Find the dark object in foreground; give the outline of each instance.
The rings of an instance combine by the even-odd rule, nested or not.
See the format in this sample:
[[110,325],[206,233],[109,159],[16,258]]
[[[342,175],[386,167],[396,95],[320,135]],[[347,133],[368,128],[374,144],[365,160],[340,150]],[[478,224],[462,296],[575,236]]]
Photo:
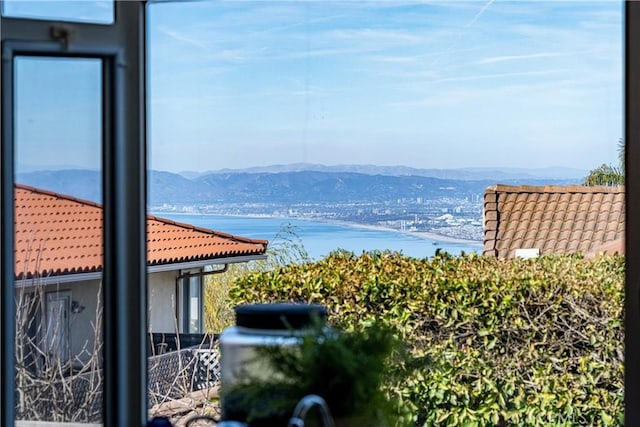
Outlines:
[[250,427],[275,426],[285,426],[298,402],[305,396],[312,394],[322,397],[336,418],[348,418],[350,426],[373,425],[380,426],[391,425],[397,410],[397,403],[385,393],[382,387],[384,377],[398,373],[399,369],[393,369],[392,362],[403,365],[399,358],[404,353],[400,351],[400,343],[389,328],[375,324],[352,331],[338,332],[317,321],[300,339],[300,344],[295,346],[266,346],[256,349],[256,356],[264,366],[268,366],[269,375],[253,375],[251,370],[244,377],[238,377],[233,386],[223,390],[224,407],[223,420],[244,420]]

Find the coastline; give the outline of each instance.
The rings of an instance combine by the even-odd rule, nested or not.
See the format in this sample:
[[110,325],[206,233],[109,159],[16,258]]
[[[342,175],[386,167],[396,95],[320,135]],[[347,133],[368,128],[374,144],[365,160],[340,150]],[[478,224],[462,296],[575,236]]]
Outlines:
[[445,243],[456,243],[481,247],[484,242],[475,240],[458,238],[453,237],[430,232],[397,230],[392,228],[382,226],[356,223],[352,222],[326,219],[320,219],[316,218],[312,219],[308,219],[296,217],[297,218],[285,218],[288,219],[294,219],[306,221],[319,222],[345,226],[347,227],[356,228],[379,231],[392,232],[417,237],[422,239]]
[[[364,224],[346,221],[321,218],[310,218],[298,217],[280,216],[265,214],[248,214],[244,215],[234,214],[213,214],[190,212],[170,212],[177,215],[193,216],[197,215],[208,216],[220,216],[244,218],[264,218],[288,220],[295,220],[330,224],[362,229],[397,233],[417,237],[425,240],[429,240],[440,243],[466,244],[466,245],[482,247],[483,243],[482,241],[452,237],[431,232],[399,230],[387,227],[376,225]],[[148,212],[151,215],[162,217],[163,212]]]

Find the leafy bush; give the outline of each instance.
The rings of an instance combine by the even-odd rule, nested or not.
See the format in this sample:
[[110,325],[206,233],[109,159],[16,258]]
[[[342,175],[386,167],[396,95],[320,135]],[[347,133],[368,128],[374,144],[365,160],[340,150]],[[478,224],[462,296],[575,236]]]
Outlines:
[[284,301],[300,301],[326,304],[329,309],[331,322],[348,330],[380,319],[393,328],[410,347],[413,355],[433,360],[430,368],[419,371],[401,386],[393,389],[418,425],[504,425],[623,425],[623,302],[624,258],[616,256],[586,260],[579,256],[550,256],[526,260],[502,260],[473,254],[455,257],[442,252],[430,259],[416,259],[389,252],[365,253],[359,256],[346,252],[335,252],[319,262],[295,265],[254,273],[238,280],[228,292],[233,304]]

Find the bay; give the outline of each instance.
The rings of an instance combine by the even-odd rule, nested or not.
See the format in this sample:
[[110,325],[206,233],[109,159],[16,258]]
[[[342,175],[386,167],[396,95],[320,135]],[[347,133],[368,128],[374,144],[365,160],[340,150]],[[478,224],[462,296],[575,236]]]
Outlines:
[[385,250],[400,252],[405,255],[418,258],[432,257],[438,249],[457,256],[462,252],[468,253],[481,251],[481,242],[462,243],[428,239],[410,234],[381,229],[373,229],[334,223],[303,220],[292,218],[258,217],[225,216],[166,212],[157,212],[152,215],[217,231],[255,239],[264,239],[273,242],[284,228],[288,228],[297,236],[312,260],[319,260],[335,250],[340,249],[350,251],[357,255],[364,251]]

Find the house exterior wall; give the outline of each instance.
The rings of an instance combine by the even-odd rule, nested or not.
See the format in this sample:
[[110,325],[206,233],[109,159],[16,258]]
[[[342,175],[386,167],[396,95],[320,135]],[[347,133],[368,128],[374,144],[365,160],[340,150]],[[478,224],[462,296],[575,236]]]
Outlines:
[[154,333],[176,333],[177,329],[176,308],[176,278],[178,273],[175,271],[169,271],[148,274],[148,331]]
[[[38,290],[42,291],[43,302],[46,306],[47,294],[57,293],[62,294],[67,292],[71,293],[72,304],[83,309],[69,312],[69,356],[75,365],[82,365],[90,359],[95,341],[96,334],[101,334],[102,324],[97,322],[97,315],[101,308],[101,279],[58,284],[51,279]],[[168,272],[150,273],[148,279],[148,332],[163,333],[175,333],[177,325],[176,314],[176,279],[177,271],[166,271]],[[46,319],[38,318],[40,334],[46,330]],[[25,287],[24,292],[32,293],[37,291],[36,287]],[[47,309],[44,305],[40,311],[43,315]]]
[[[98,323],[96,320],[98,311],[102,312],[102,304],[101,279],[68,284],[64,287],[71,291],[71,295],[72,301],[76,301],[85,308],[79,313],[70,313],[70,339],[71,353],[72,357],[76,356],[84,364],[89,358],[94,346],[96,336],[102,337],[102,322]],[[63,289],[62,285],[58,288]]]
[[[49,279],[36,286],[24,287],[19,290],[27,295],[41,294],[41,307],[31,310],[34,318],[27,321],[36,323],[32,332],[37,335],[36,340],[43,339],[47,329],[46,308],[48,297],[55,294],[64,295],[70,292],[70,300],[68,318],[68,345],[68,351],[70,359],[75,366],[85,363],[90,359],[95,341],[96,334],[102,334],[101,327],[96,321],[99,304],[101,279],[58,284]],[[25,307],[19,307],[18,311],[26,309]],[[71,309],[77,307],[76,311]]]

